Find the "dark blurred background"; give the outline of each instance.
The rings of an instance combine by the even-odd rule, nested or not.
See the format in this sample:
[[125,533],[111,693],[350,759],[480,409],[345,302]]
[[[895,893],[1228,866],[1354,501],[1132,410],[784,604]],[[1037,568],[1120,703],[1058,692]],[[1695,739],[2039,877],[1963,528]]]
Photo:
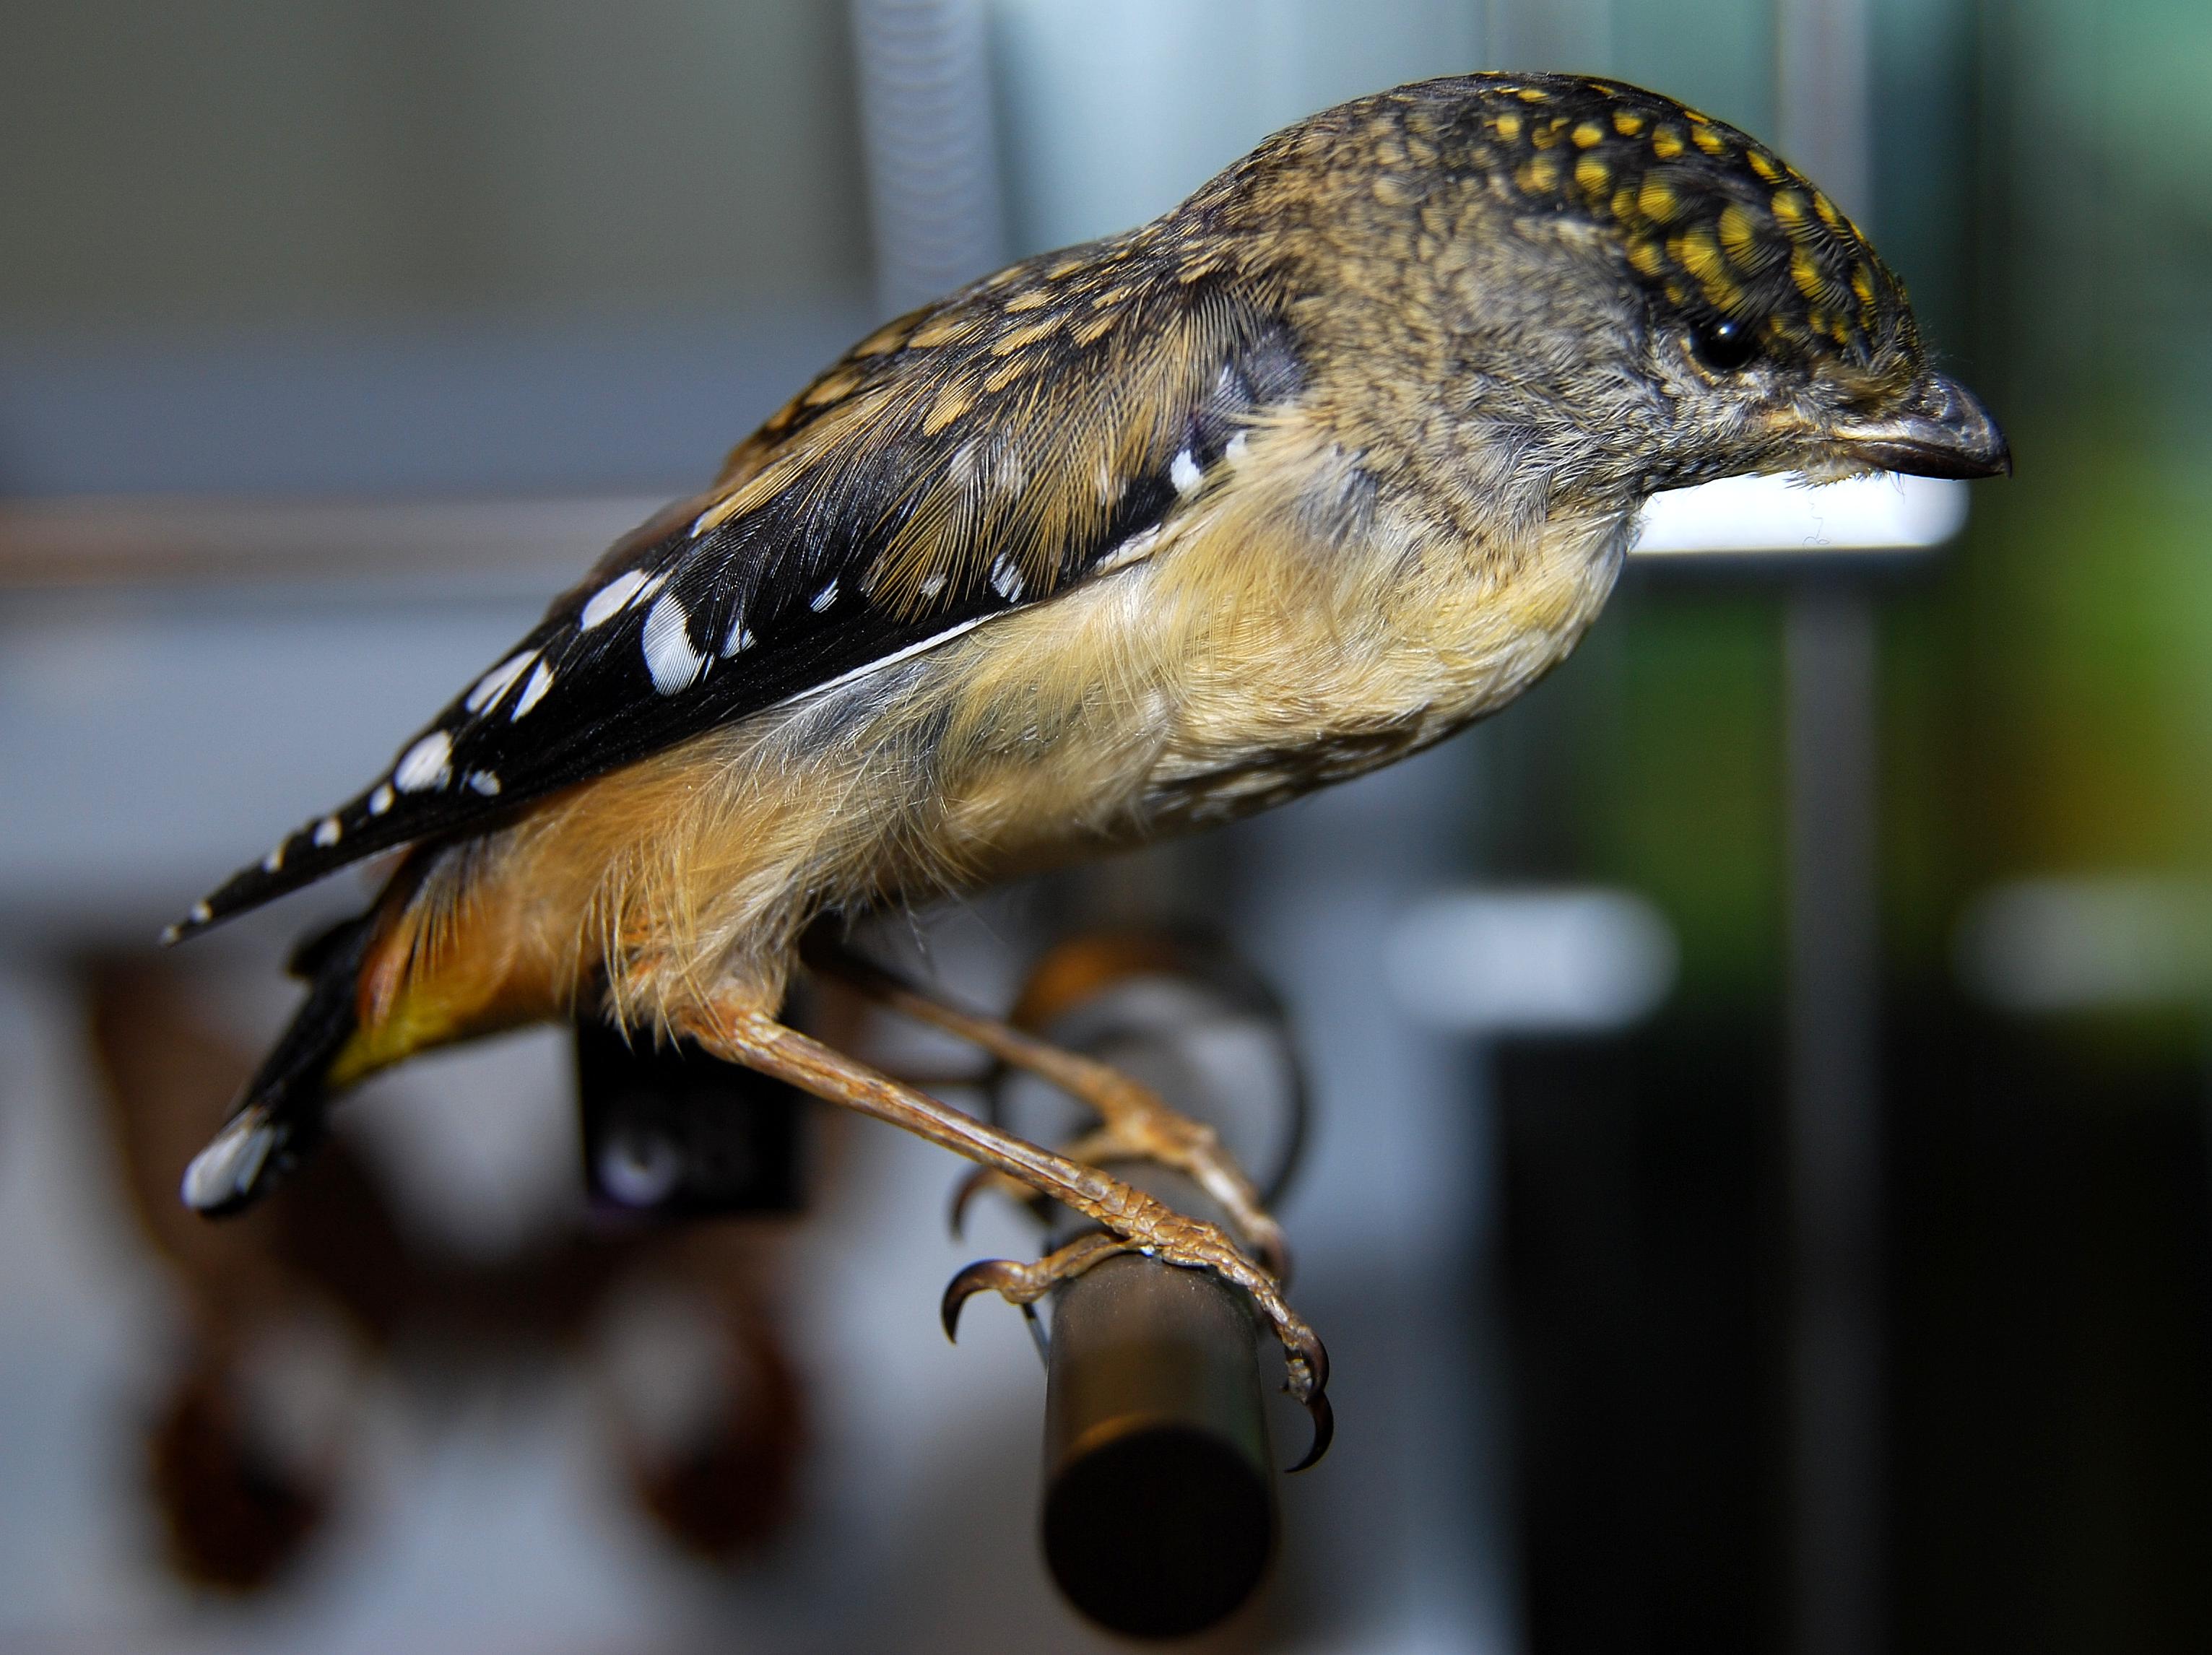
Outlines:
[[1035,1245],[1007,1214],[943,1239],[951,1162],[882,1130],[811,1119],[805,1213],[612,1236],[584,1220],[567,1048],[544,1034],[424,1063],[364,1094],[307,1198],[234,1230],[180,1223],[168,1192],[288,997],[277,968],[291,937],[359,900],[346,881],[155,962],[147,939],[215,877],[359,780],[619,531],[679,491],[872,320],[1019,255],[1148,217],[1279,124],[1395,82],[1487,65],[1619,74],[1774,139],[1838,195],[1911,286],[1927,334],[2009,428],[2019,476],[1975,488],[1964,535],[1923,553],[1639,558],[1577,659],[1503,718],[1412,764],[1219,837],[954,912],[931,928],[933,969],[967,998],[1004,1004],[1035,951],[1077,926],[1199,918],[1231,936],[1292,1004],[1322,1115],[1285,1216],[1340,1377],[1335,1456],[1285,1489],[1285,1551],[1269,1592],[1209,1646],[1358,1651],[2166,1651],[2212,1646],[2212,10],[2179,0],[854,0],[81,2],[0,6],[0,1643],[28,1649],[1087,1647],[1035,1555],[1039,1373],[1017,1318],[972,1310],[957,1352],[934,1330],[936,1292],[967,1258]]

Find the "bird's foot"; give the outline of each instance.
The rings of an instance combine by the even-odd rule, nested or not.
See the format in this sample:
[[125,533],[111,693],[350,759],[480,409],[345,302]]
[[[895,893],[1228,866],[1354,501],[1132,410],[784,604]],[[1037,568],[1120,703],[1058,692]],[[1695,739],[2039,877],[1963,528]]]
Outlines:
[[[1327,1360],[1319,1339],[1284,1300],[1278,1279],[1235,1246],[1218,1227],[1176,1212],[1152,1197],[1092,1167],[1028,1143],[887,1076],[750,1007],[738,1006],[687,1030],[708,1051],[896,1125],[1004,1173],[1100,1227],[1103,1234],[1081,1238],[1032,1264],[989,1260],[963,1271],[948,1288],[942,1310],[950,1332],[961,1305],[976,1292],[992,1288],[1018,1304],[1032,1303],[1056,1285],[1116,1252],[1137,1252],[1176,1267],[1206,1270],[1245,1292],[1273,1327],[1285,1350],[1288,1391],[1307,1408],[1315,1423],[1315,1443],[1296,1470],[1315,1463],[1334,1432],[1326,1396]],[[981,1019],[945,1011],[943,1021],[983,1028],[979,1042],[1009,1061],[1018,1061],[1056,1082],[1069,1064],[1089,1065],[1128,1089],[1143,1089],[1111,1070]],[[1086,1102],[1100,1103],[1097,1091],[1080,1085],[1068,1088]],[[1099,1110],[1110,1121],[1121,1112],[1115,1097]],[[883,997],[908,997],[895,983]]]
[[[1287,1286],[1291,1275],[1291,1253],[1282,1228],[1263,1205],[1255,1187],[1212,1129],[1170,1108],[1152,1090],[1102,1064],[1093,1064],[1093,1088],[1085,1100],[1095,1104],[1101,1091],[1113,1094],[1099,1126],[1060,1151],[1071,1159],[1101,1168],[1115,1162],[1148,1162],[1182,1173],[1200,1187],[1224,1214],[1249,1251],[1279,1283]],[[1025,1203],[1036,1200],[1035,1192],[1007,1173],[980,1167],[957,1189],[951,1208],[952,1228],[958,1234],[967,1207],[975,1195],[988,1191]]]
[[[894,973],[818,937],[809,949],[809,962],[872,1000],[978,1046],[1002,1063],[1043,1079],[1090,1108],[1098,1117],[1097,1127],[1063,1152],[1071,1159],[1095,1167],[1111,1161],[1150,1161],[1188,1176],[1218,1207],[1255,1256],[1279,1282],[1288,1282],[1290,1253],[1281,1228],[1267,1211],[1255,1186],[1211,1128],[1174,1110],[1152,1088],[1093,1056],[1061,1047],[1005,1021],[941,1002],[908,985]],[[1019,1179],[987,1166],[956,1191],[951,1216],[956,1234],[969,1199],[986,1187],[1027,1202],[1035,1192]]]
[[1033,1263],[1000,1259],[977,1261],[963,1270],[949,1283],[941,1302],[941,1316],[948,1338],[955,1338],[961,1309],[968,1299],[982,1291],[994,1291],[1010,1302],[1024,1307],[1109,1257],[1134,1252],[1179,1268],[1206,1270],[1244,1291],[1268,1321],[1283,1349],[1286,1369],[1285,1390],[1308,1410],[1314,1428],[1310,1446],[1291,1471],[1303,1470],[1322,1458],[1334,1435],[1333,1409],[1326,1396],[1328,1361],[1321,1340],[1283,1298],[1278,1279],[1238,1249],[1220,1228],[1139,1197],[1140,1206],[1115,1220],[1113,1231],[1090,1231]]

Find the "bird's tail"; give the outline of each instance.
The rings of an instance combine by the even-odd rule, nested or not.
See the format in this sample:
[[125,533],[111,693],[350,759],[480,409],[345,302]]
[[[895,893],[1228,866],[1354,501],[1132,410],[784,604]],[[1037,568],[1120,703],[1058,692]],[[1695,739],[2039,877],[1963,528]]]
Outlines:
[[358,984],[377,927],[374,910],[313,937],[295,952],[289,969],[309,984],[307,998],[248,1083],[225,1125],[189,1165],[181,1184],[185,1204],[208,1216],[225,1216],[244,1211],[276,1187],[325,1135],[331,1091],[327,1078],[336,1059],[356,1029]]

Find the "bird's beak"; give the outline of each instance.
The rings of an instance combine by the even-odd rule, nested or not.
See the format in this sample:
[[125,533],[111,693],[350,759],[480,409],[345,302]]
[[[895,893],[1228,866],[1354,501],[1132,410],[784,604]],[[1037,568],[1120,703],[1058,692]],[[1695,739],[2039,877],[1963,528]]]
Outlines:
[[1829,433],[1829,442],[1848,460],[1885,470],[1936,478],[1972,479],[2012,474],[2013,464],[2007,440],[1980,401],[1953,378],[1930,370],[1916,381],[1901,409],[1880,419],[1840,424]]

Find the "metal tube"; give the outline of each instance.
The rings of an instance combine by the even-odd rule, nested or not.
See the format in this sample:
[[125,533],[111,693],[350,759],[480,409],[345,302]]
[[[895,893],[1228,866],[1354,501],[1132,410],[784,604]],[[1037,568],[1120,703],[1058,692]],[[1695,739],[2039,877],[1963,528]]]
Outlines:
[[879,306],[885,314],[900,313],[988,272],[1005,258],[987,9],[983,0],[852,0],[852,15],[869,185]]
[[[1788,618],[1790,854],[1790,1058],[1787,1134],[1794,1286],[1790,1351],[1792,1585],[1790,1644],[1798,1655],[1861,1655],[1885,1645],[1882,1365],[1876,820],[1878,661],[1873,605],[1862,592],[1811,585],[1792,597]],[[1869,125],[1869,18],[1866,0],[1777,0],[1778,101],[1784,150],[1862,222],[1874,209]]]
[[1258,1585],[1273,1553],[1278,1527],[1273,1470],[1259,1371],[1255,1319],[1240,1293],[1212,1276],[1131,1254],[1107,1260],[1060,1291],[1053,1314],[1047,1399],[1042,1524],[1044,1554],[1060,1591],[1083,1612],[1113,1632],[1138,1637],[1185,1637],[1214,1625],[1243,1603]]
[[1855,592],[1805,591],[1793,598],[1789,614],[1790,852],[1790,1102],[1787,1132],[1794,1283],[1791,1334],[1793,1646],[1801,1655],[1859,1655],[1882,1646],[1881,1208],[1875,803],[1875,631],[1869,601]]

